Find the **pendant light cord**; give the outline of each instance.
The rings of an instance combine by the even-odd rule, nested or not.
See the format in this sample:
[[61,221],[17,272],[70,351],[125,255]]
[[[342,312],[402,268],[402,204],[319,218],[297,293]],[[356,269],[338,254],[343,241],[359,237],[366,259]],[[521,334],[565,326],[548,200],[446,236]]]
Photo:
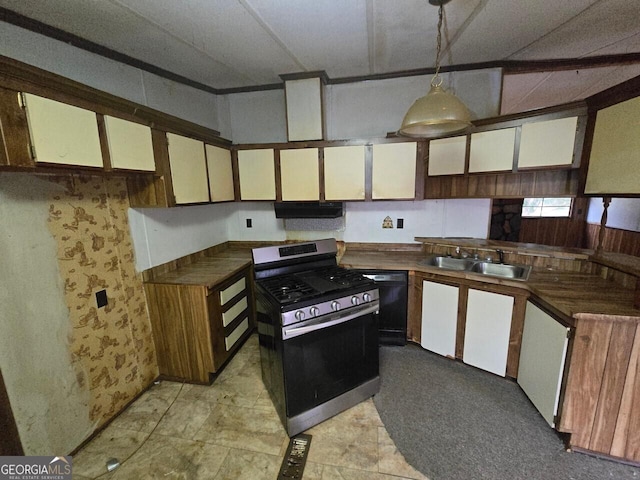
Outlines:
[[441,52],[442,36],[441,32],[443,21],[443,12],[444,8],[443,6],[444,2],[441,2],[439,6],[438,13],[439,18],[438,23],[437,30],[437,41],[436,64],[436,68],[434,76],[432,77],[431,84],[432,87],[440,87],[443,81],[441,77],[439,77],[440,65],[440,56]]

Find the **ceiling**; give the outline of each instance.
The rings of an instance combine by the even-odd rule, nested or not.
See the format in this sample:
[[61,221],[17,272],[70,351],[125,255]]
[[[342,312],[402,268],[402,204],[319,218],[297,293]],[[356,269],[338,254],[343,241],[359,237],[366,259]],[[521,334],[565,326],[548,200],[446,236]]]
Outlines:
[[[0,7],[66,32],[153,67],[162,74],[178,75],[185,81],[214,91],[281,84],[280,74],[325,70],[330,79],[387,74],[434,67],[437,25],[437,9],[425,0],[6,0],[0,0]],[[453,0],[445,6],[444,50],[443,64],[473,68],[471,64],[504,62],[500,65],[530,65],[525,73],[505,75],[502,114],[522,111],[581,99],[640,74],[640,6],[638,0]],[[580,59],[576,62],[565,63],[565,69],[555,70],[546,63],[531,68],[530,61]],[[588,59],[608,60],[594,68]],[[16,23],[6,12],[1,18]]]

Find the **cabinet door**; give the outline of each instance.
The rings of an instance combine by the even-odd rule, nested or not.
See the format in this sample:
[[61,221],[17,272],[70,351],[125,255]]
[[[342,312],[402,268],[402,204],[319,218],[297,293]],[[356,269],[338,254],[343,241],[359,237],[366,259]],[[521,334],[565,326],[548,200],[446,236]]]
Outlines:
[[365,200],[365,145],[361,146],[350,146],[328,147],[324,147],[324,167],[325,199],[329,201],[342,200]]
[[555,423],[567,350],[569,329],[560,324],[552,317],[530,302],[527,302],[521,348],[517,381],[523,390],[550,426],[554,427]]
[[155,171],[155,165],[152,141],[151,129],[144,125],[105,115],[104,117],[105,127],[109,149],[112,168],[117,169],[149,171]]
[[515,128],[504,129],[475,133],[471,135],[469,166],[469,172],[484,172],[512,170],[513,166],[515,139]]
[[303,149],[280,150],[280,154],[282,201],[292,201],[319,200],[319,173],[318,152],[318,148],[307,148]]
[[232,165],[231,154],[229,150],[211,145],[205,145],[208,170],[209,186],[211,201],[215,202],[230,201],[234,200],[234,189]]
[[181,204],[206,202],[210,200],[208,186],[204,142],[169,133],[167,135],[171,175],[176,203]]
[[469,289],[463,355],[463,362],[501,376],[505,376],[514,301],[513,297],[495,293]]
[[573,161],[577,123],[577,116],[552,120],[527,123],[522,126],[518,164],[518,168],[571,165]]
[[288,141],[319,140],[323,139],[324,135],[322,107],[323,102],[322,97],[322,93],[323,89],[321,79],[317,77],[304,79],[291,80],[285,81],[285,92],[286,100]]
[[407,143],[381,144],[373,145],[372,188],[372,199],[415,199],[417,142],[409,142]]
[[467,137],[464,136],[453,137],[435,140],[430,140],[429,145],[428,176],[464,174]]
[[241,200],[276,200],[275,177],[275,169],[274,158],[272,149],[258,149],[256,150],[238,150],[238,162],[240,185],[240,194]]
[[94,112],[30,94],[23,94],[25,103],[29,128],[35,161],[39,163],[58,164],[91,167],[103,167],[103,162],[96,115]]
[[640,125],[637,120],[640,116],[640,96],[609,107],[597,112],[596,120],[585,188],[585,193],[592,194],[640,194],[640,163],[637,156],[640,151]]
[[422,310],[421,347],[444,356],[455,358],[455,353],[458,309],[458,287],[427,281],[423,281]]

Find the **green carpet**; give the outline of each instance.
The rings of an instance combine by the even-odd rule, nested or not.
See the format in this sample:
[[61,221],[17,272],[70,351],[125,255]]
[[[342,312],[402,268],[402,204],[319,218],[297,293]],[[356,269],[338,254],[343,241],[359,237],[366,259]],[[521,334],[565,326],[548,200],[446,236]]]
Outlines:
[[433,480],[476,480],[480,479],[501,480],[571,480],[640,479],[640,469],[583,454],[566,452],[559,436],[542,418],[516,383],[511,381],[426,351],[414,344],[403,347],[380,347],[381,391],[373,399],[386,428],[399,450],[410,464]]

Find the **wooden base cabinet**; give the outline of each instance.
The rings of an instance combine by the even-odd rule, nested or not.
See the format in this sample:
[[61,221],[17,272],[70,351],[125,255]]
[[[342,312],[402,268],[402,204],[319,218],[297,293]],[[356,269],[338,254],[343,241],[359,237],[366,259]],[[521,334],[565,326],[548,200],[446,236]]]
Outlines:
[[577,314],[575,334],[571,340],[573,344],[568,362],[566,383],[560,416],[558,431],[570,433],[568,442],[572,449],[594,452],[615,458],[640,464],[640,324],[637,317],[605,315]]
[[251,287],[250,268],[212,288],[201,285],[192,285],[149,283],[145,285],[155,343],[160,374],[169,377],[197,383],[210,383],[210,374],[218,371],[252,330],[255,323],[254,299]]

